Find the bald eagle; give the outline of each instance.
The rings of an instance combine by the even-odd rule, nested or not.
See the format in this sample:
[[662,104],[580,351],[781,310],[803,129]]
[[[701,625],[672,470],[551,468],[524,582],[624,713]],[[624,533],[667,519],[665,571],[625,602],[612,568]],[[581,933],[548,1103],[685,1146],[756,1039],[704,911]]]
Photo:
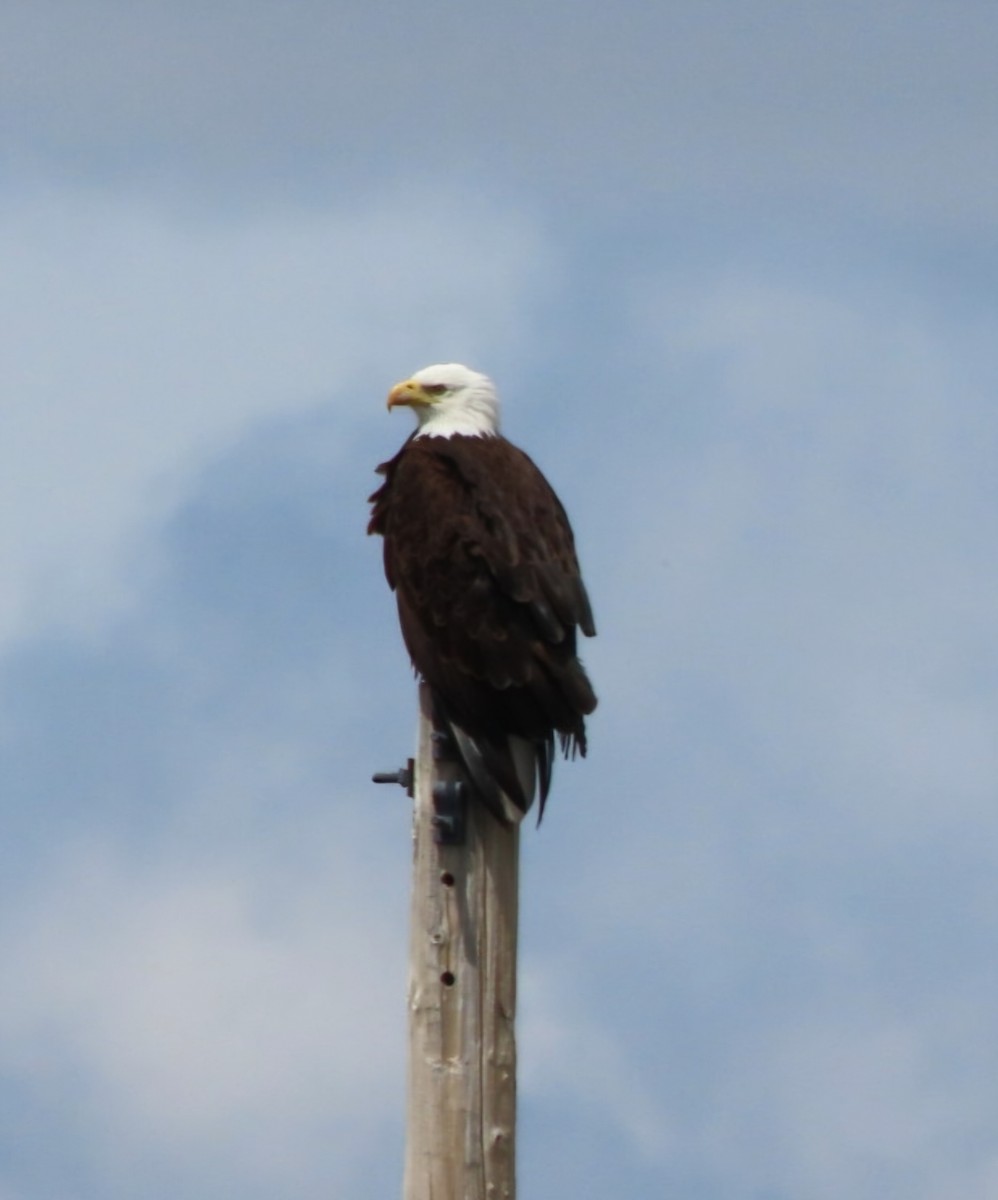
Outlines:
[[416,671],[430,687],[438,716],[447,725],[476,790],[498,819],[511,824],[523,818],[537,793],[542,816],[550,785],[556,735],[565,756],[586,755],[585,717],[596,708],[596,696],[576,652],[577,629],[592,637],[596,631],[589,601],[581,578],[570,523],[554,491],[529,457],[499,434],[500,404],[492,380],[457,363],[426,367],[390,390],[387,408],[410,407],[419,425],[394,458],[376,468],[386,480],[370,498],[373,507],[368,532],[383,535],[385,575],[396,596],[402,635]]

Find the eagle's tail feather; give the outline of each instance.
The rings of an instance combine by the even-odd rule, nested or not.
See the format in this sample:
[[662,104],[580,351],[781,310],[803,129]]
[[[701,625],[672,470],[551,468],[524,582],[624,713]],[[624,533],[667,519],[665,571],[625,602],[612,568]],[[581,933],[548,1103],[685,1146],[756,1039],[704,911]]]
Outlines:
[[471,736],[453,722],[448,722],[449,727],[474,787],[486,805],[499,820],[506,824],[517,824],[526,813],[533,798],[532,790],[524,793],[516,763],[507,745],[504,753],[492,743]]
[[553,734],[545,738],[533,738],[503,733],[494,738],[478,733],[472,734],[450,716],[439,695],[435,695],[435,709],[438,726],[448,728],[472,784],[481,799],[497,819],[508,825],[518,824],[530,809],[535,797],[539,796],[538,824],[542,817],[551,782],[555,747]]

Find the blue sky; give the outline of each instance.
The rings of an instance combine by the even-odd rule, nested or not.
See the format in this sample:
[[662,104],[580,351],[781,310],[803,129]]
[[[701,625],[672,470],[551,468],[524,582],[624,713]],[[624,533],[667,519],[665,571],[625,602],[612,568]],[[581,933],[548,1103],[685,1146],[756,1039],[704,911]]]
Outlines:
[[560,765],[544,827],[524,834],[520,1036],[520,1195],[525,1200],[599,1194],[717,1200],[991,1200],[998,1189],[998,744],[997,511],[998,13],[991,4],[585,4],[65,3],[10,0],[0,17],[0,368],[5,396],[0,460],[0,1200],[383,1196],[401,1187],[409,825],[406,802],[367,781],[411,752],[415,699],[376,545],[363,535],[374,468],[408,433],[407,415],[384,413],[387,387],[427,362],[460,359],[494,376],[505,399],[505,430],[542,465],[571,511],[601,633],[585,654],[600,697],[586,762]]

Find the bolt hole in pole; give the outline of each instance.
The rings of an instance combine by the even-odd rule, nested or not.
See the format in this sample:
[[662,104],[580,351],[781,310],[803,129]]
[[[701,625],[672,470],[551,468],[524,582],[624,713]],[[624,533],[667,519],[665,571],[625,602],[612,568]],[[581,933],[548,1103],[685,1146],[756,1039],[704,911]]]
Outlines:
[[449,971],[444,971],[439,978],[445,987],[452,987],[455,982],[455,974]]

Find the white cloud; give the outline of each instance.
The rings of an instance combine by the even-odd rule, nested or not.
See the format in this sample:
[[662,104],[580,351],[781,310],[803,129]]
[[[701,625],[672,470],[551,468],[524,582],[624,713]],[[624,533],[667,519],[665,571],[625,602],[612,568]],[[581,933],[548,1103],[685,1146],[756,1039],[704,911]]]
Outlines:
[[[810,784],[868,811],[873,792],[885,834],[899,818],[951,821],[955,809],[984,820],[998,764],[992,729],[998,700],[992,675],[991,602],[998,575],[979,535],[993,512],[989,465],[998,449],[998,417],[978,381],[995,354],[980,332],[902,302],[887,305],[852,291],[741,278],[687,288],[668,286],[643,301],[641,340],[668,343],[674,391],[662,403],[682,415],[673,421],[674,439],[623,440],[616,452],[632,460],[620,527],[633,531],[631,541],[614,538],[615,588],[604,621],[626,630],[646,648],[623,664],[609,686],[659,695],[665,708],[638,704],[654,724],[681,719],[690,684],[712,699],[715,718],[728,710],[770,769],[807,773]],[[637,563],[647,564],[640,590],[632,584]],[[695,394],[681,390],[690,375],[698,378]],[[659,372],[656,387],[671,389]]]
[[993,607],[998,573],[981,531],[993,526],[998,417],[985,387],[998,362],[980,323],[880,279],[874,296],[860,267],[846,260],[834,282],[765,266],[660,282],[642,293],[625,355],[631,370],[618,404],[631,406],[604,446],[604,475],[573,507],[600,595],[601,640],[587,653],[602,703],[593,720],[593,754],[566,794],[556,789],[544,849],[543,931],[565,994],[533,1028],[525,992],[525,1041],[563,1096],[590,1095],[587,1047],[606,1082],[606,1124],[663,1130],[662,1191],[689,1179],[703,1194],[807,1198],[965,1195],[984,1200],[993,1171],[994,1030],[980,997],[990,995],[998,706]]
[[338,405],[346,437],[377,415],[382,389],[440,349],[450,357],[507,350],[520,339],[531,308],[525,294],[545,289],[552,263],[527,219],[483,206],[442,205],[435,197],[415,191],[379,197],[337,212],[268,214],[220,225],[178,216],[103,193],[34,193],[6,201],[0,213],[0,314],[4,343],[4,435],[0,442],[0,563],[6,585],[0,607],[0,633],[36,628],[48,619],[88,624],[130,595],[137,563],[121,557],[147,523],[167,512],[207,457],[264,417],[299,412],[321,401]]
[[993,1172],[993,1160],[987,1150],[988,1109],[980,1104],[981,1068],[965,1069],[972,1035],[952,1022],[958,1010],[965,1021],[968,1007],[943,1000],[939,1008],[916,1016],[843,997],[834,1009],[821,1009],[784,1027],[755,1033],[753,1046],[747,1042],[719,1086],[701,1148],[728,1187],[768,1187],[783,1195],[829,1200],[846,1195],[876,1197],[885,1188],[918,1200],[950,1195],[986,1200],[990,1193],[981,1183]]
[[661,1163],[675,1151],[675,1125],[664,1104],[656,1080],[647,1078],[631,1047],[609,1027],[592,1019],[575,991],[570,991],[550,967],[534,961],[523,963],[519,998],[521,1063],[520,1086],[525,1095],[575,1111],[588,1110],[600,1124],[620,1135],[634,1152],[650,1162]]
[[[385,1130],[387,1113],[401,1112],[404,1051],[403,923],[376,902],[376,888],[338,835],[343,821],[312,830],[328,847],[326,872],[300,871],[287,861],[252,867],[246,860],[183,863],[177,856],[141,866],[110,845],[93,842],[69,849],[3,920],[3,985],[0,991],[0,1053],[4,1074],[34,1092],[79,1087],[88,1099],[69,1119],[90,1143],[90,1157],[104,1180],[167,1155],[178,1164],[216,1170],[220,1153],[231,1154],[230,1177],[275,1191],[347,1170]],[[363,906],[351,901],[367,893]]]

